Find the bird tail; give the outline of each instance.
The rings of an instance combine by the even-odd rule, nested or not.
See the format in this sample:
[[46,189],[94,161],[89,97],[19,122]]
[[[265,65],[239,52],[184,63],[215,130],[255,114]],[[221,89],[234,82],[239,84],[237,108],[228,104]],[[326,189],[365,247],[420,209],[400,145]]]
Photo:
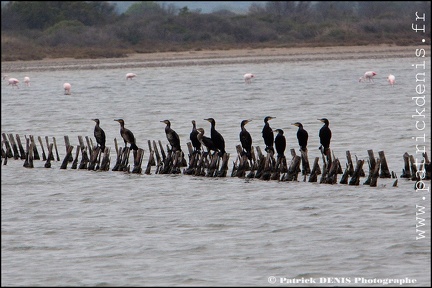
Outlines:
[[135,150],[135,151],[139,149],[137,145],[134,143],[133,142],[130,146],[131,149]]

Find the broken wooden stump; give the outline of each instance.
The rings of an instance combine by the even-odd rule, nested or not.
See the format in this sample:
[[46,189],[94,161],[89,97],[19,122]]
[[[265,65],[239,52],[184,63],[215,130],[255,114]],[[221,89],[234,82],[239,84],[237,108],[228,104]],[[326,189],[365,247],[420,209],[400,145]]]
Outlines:
[[360,181],[360,177],[361,177],[360,173],[362,169],[363,163],[364,165],[364,160],[357,160],[356,168],[355,169],[350,181],[349,180],[349,185],[354,185],[358,186]]
[[378,152],[381,164],[381,169],[380,178],[391,178],[391,174],[388,167],[386,159],[384,153],[384,151],[380,151]]
[[308,182],[317,182],[317,175],[321,174],[321,170],[319,166],[319,157],[315,157],[314,163],[312,167],[311,174],[310,174]]
[[71,145],[69,145],[67,149],[66,154],[64,158],[61,166],[60,169],[67,169],[67,166],[70,161],[68,160],[72,158],[72,151],[74,147]]
[[51,162],[53,154],[53,144],[51,143],[48,147],[48,153],[45,164],[44,165],[45,168],[51,168]]
[[135,158],[134,159],[134,167],[132,171],[132,173],[134,173],[141,174],[142,172],[142,167],[141,169],[142,163],[142,162],[144,154],[144,150],[141,148],[139,148],[137,152],[137,154]]
[[373,166],[373,170],[370,174],[371,179],[369,183],[370,187],[376,187],[377,185],[377,180],[379,177],[379,172],[381,159],[378,158],[376,162],[376,164],[374,168]]

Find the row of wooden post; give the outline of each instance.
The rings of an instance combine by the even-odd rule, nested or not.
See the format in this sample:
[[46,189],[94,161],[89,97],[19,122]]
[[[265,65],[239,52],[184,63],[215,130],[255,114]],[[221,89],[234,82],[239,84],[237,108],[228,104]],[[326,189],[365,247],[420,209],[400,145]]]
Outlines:
[[[237,156],[234,162],[231,177],[246,178],[257,178],[263,180],[298,181],[300,171],[304,182],[318,182],[318,175],[322,175],[318,183],[337,184],[337,174],[342,174],[339,184],[360,185],[360,177],[366,177],[363,170],[364,160],[356,159],[354,167],[350,152],[346,151],[347,165],[343,172],[339,159],[329,153],[326,155],[322,154],[323,168],[319,164],[319,157],[315,157],[311,170],[309,163],[307,151],[300,151],[300,156],[296,155],[295,149],[291,149],[292,160],[288,162],[285,156],[275,158],[271,151],[264,155],[259,147],[255,147],[257,155],[252,148],[250,160],[242,151],[241,145],[236,145]],[[199,151],[194,151],[190,142],[187,143],[189,155],[189,166],[182,151],[172,151],[167,144],[165,152],[161,141],[152,141],[148,140],[149,160],[144,173],[151,174],[151,166],[156,166],[155,174],[180,174],[183,167],[183,174],[190,175],[212,177],[227,177],[229,153],[221,155]],[[82,136],[78,136],[79,144],[76,148],[74,158],[72,154],[74,146],[70,145],[69,137],[64,135],[66,154],[59,169],[67,169],[68,164],[72,162],[71,169],[81,169],[107,171],[110,169],[110,149],[106,146],[103,152],[99,146],[94,146],[90,137],[86,136],[86,146]],[[20,159],[25,160],[23,166],[27,168],[34,168],[33,160],[41,160],[33,135],[26,137],[26,150],[22,145],[20,137],[16,134],[16,141],[12,134],[2,133],[2,155],[5,166],[8,158]],[[363,184],[376,187],[378,178],[396,178],[392,186],[397,186],[397,178],[394,172],[389,171],[384,151],[378,151],[379,158],[375,158],[373,151],[368,149],[369,175]],[[132,171],[129,163],[130,147],[118,147],[117,139],[114,139],[117,156],[112,171],[122,171],[141,174],[143,171],[141,167],[144,155],[144,149],[133,150],[133,166]],[[51,144],[46,136],[45,138],[49,153],[45,154],[42,138],[39,135],[38,139],[42,150],[42,158],[45,162],[45,167],[49,169],[54,158],[54,148],[57,161],[60,161],[55,137]],[[419,179],[417,167],[413,155],[403,154],[404,162],[404,167],[401,178],[409,178],[414,181]],[[429,180],[431,168],[427,153],[423,153],[424,160],[421,168],[426,171],[425,179]],[[81,160],[78,166],[78,158],[81,153]]]

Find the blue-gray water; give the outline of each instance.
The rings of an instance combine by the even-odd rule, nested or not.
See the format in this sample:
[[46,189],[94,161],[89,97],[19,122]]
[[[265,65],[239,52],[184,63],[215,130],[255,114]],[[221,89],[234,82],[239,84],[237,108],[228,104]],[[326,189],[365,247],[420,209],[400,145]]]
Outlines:
[[[315,281],[317,286],[383,286],[386,279],[411,281],[412,286],[430,286],[430,193],[414,190],[414,182],[398,178],[398,187],[391,187],[396,179],[378,179],[378,187],[361,186],[323,184],[304,182],[286,182],[186,176],[131,174],[120,172],[59,169],[61,162],[54,161],[50,169],[44,168],[44,161],[35,161],[33,169],[24,168],[22,160],[9,160],[6,166],[1,165],[2,224],[1,286],[308,286],[314,283],[288,284],[296,278],[300,281]],[[367,174],[367,150],[384,151],[390,170],[401,176],[404,152],[415,155],[415,138],[427,133],[426,144],[430,158],[430,110],[426,111],[426,131],[418,131],[413,116],[420,107],[410,98],[416,96],[416,74],[424,71],[426,76],[426,107],[430,107],[430,65],[423,71],[410,65],[420,62],[413,52],[413,58],[310,61],[116,69],[47,71],[39,72],[5,72],[21,81],[19,90],[3,84],[1,88],[1,132],[25,135],[56,137],[61,159],[66,154],[63,136],[68,135],[72,145],[78,145],[78,135],[93,137],[94,118],[99,118],[111,148],[111,168],[115,161],[114,138],[120,139],[118,123],[114,119],[123,118],[145,152],[143,165],[147,165],[148,153],[147,140],[166,140],[162,120],[169,119],[180,136],[185,152],[193,118],[210,135],[210,125],[204,118],[215,117],[217,130],[225,137],[227,150],[231,155],[228,176],[231,172],[242,119],[253,119],[246,127],[253,137],[253,145],[264,148],[261,132],[264,116],[274,116],[270,126],[284,129],[287,140],[287,156],[290,148],[298,149],[295,122],[302,122],[309,135],[309,160],[319,155],[318,132],[322,125],[318,118],[328,117],[333,134],[331,148],[345,169],[345,152],[349,150],[353,158],[364,159]],[[425,226],[420,227],[426,237],[417,241],[416,204],[425,207]],[[368,69],[378,72],[373,83],[359,83],[358,79]],[[257,75],[250,86],[244,83],[242,75],[249,72]],[[63,82],[72,83],[72,95],[63,95]],[[385,81],[389,73],[396,75],[396,84],[393,88]],[[138,76],[132,81],[124,80],[126,72],[134,72]],[[24,87],[23,76],[31,77],[31,87]]]

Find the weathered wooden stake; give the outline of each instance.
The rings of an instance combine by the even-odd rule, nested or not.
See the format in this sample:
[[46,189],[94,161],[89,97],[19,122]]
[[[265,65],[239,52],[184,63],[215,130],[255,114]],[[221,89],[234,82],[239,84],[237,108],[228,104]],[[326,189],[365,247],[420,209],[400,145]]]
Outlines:
[[46,168],[51,168],[51,159],[53,155],[53,144],[51,143],[48,147],[48,153],[46,162],[44,166]]
[[388,167],[386,159],[384,153],[384,151],[379,151],[379,156],[381,163],[381,169],[380,178],[391,178],[391,174]]
[[142,169],[141,167],[144,154],[144,150],[141,148],[139,148],[137,152],[137,154],[134,160],[134,167],[132,171],[132,173],[142,174]]
[[12,158],[13,156],[13,154],[12,149],[5,133],[2,133],[3,141],[4,145],[5,143],[6,151],[6,155],[8,158]]
[[57,138],[53,137],[54,149],[55,147],[57,161],[60,161],[60,159],[56,143],[56,139]]
[[311,173],[309,177],[309,182],[317,182],[317,175],[321,174],[321,170],[319,166],[319,157],[315,157],[314,164],[313,164]]
[[43,145],[42,139],[39,135],[38,137],[38,140],[41,146],[42,152],[42,158],[44,162],[46,160],[46,156]]
[[16,137],[18,145],[20,152],[20,156],[22,160],[26,158],[25,151],[22,145],[20,138],[18,134],[16,134]]
[[33,135],[29,135],[32,145],[33,143],[33,147],[34,159],[36,160],[40,160],[40,157],[38,152],[36,143],[35,142],[34,137]]
[[377,180],[379,176],[379,172],[381,159],[378,158],[376,162],[376,164],[371,174],[370,172],[371,177],[370,186],[372,187],[376,187],[377,185]]
[[9,140],[12,146],[13,152],[13,158],[16,160],[20,158],[20,157],[17,145],[16,146],[15,140],[12,133],[10,133],[9,135],[8,133]]
[[71,166],[71,169],[77,169],[78,163],[78,159],[80,150],[78,146],[77,145],[77,149],[75,151],[76,154]]
[[349,185],[359,185],[360,177],[360,173],[362,169],[363,163],[364,165],[364,160],[357,160],[357,162],[355,170],[353,175],[350,181],[349,180]]

